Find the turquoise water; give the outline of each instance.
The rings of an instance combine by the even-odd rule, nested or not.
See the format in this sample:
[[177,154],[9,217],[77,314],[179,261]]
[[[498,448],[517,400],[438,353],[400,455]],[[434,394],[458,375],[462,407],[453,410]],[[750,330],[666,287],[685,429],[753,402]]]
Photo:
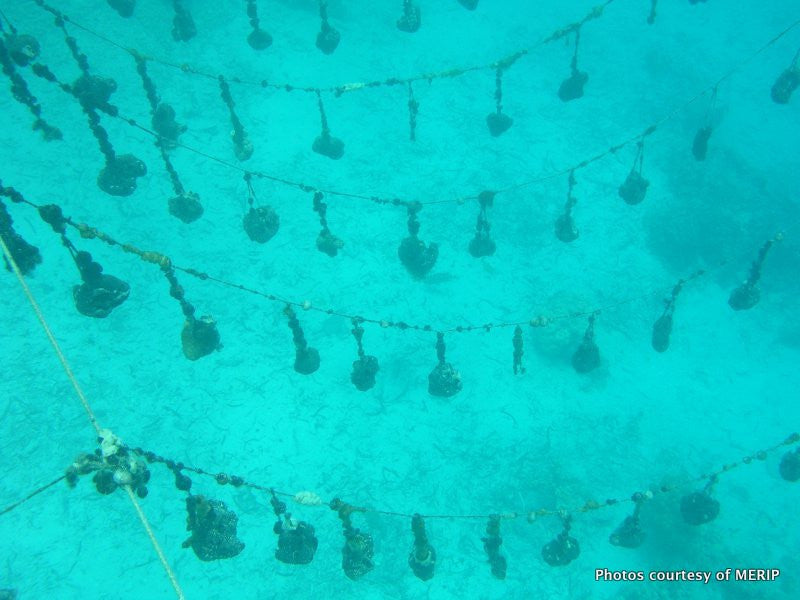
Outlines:
[[[281,231],[266,245],[253,244],[240,228],[248,194],[241,173],[179,147],[170,154],[186,188],[199,193],[206,213],[189,226],[166,213],[172,190],[151,136],[105,115],[100,119],[118,153],[133,152],[149,167],[132,197],[108,197],[94,183],[103,161],[76,100],[20,67],[47,120],[65,133],[63,141],[45,143],[30,127],[31,115],[4,90],[1,95],[0,178],[34,203],[59,203],[66,214],[133,245],[166,253],[178,264],[286,298],[369,318],[432,324],[435,330],[603,309],[595,329],[603,363],[588,375],[577,375],[569,362],[586,326],[586,317],[562,319],[545,328],[523,328],[525,375],[512,374],[512,328],[447,335],[447,359],[462,373],[463,391],[449,400],[427,394],[427,376],[436,363],[435,334],[365,325],[364,349],[381,360],[375,388],[362,394],[348,380],[356,350],[348,319],[297,310],[308,341],[321,352],[321,369],[307,377],[294,372],[292,338],[280,304],[177,273],[191,303],[217,321],[224,348],[194,363],[184,359],[179,341],[183,318],[158,268],[70,231],[70,240],[131,286],[130,298],[106,319],[88,319],[75,311],[71,289],[80,279],[58,238],[29,207],[6,203],[19,233],[42,250],[43,261],[27,279],[102,424],[126,441],[209,471],[223,471],[291,493],[307,490],[369,508],[427,515],[521,513],[500,526],[509,573],[503,582],[492,577],[481,540],[487,520],[427,519],[427,533],[438,557],[434,579],[422,583],[406,565],[413,537],[409,518],[357,512],[353,522],[375,539],[375,569],[354,583],[341,573],[342,524],[330,509],[289,504],[293,515],[314,525],[320,545],[310,566],[277,563],[269,495],[195,476],[192,491],[223,501],[237,513],[244,552],[232,559],[205,563],[180,544],[187,538],[185,502],[168,471],[155,463],[144,509],[188,598],[794,598],[800,593],[796,487],[777,475],[782,450],[722,475],[713,492],[721,507],[718,519],[696,528],[682,523],[679,497],[704,486],[700,481],[656,497],[641,508],[646,543],[634,550],[611,546],[607,537],[632,510],[629,502],[585,514],[574,511],[586,503],[680,483],[781,441],[798,427],[800,253],[797,198],[800,97],[783,106],[771,102],[769,88],[800,47],[800,27],[755,53],[800,17],[794,2],[662,3],[654,25],[646,25],[648,1],[618,0],[582,28],[579,67],[590,75],[583,98],[564,104],[555,93],[568,72],[573,47],[562,40],[538,46],[540,39],[587,14],[592,2],[481,2],[473,13],[454,0],[421,3],[423,27],[412,35],[395,29],[401,3],[330,3],[330,18],[343,40],[331,57],[313,48],[319,20],[315,1],[259,2],[262,25],[275,38],[271,48],[257,53],[245,41],[249,31],[244,2],[188,2],[198,33],[189,43],[173,42],[171,2],[140,2],[129,20],[99,2],[71,0],[57,7],[83,25],[127,47],[213,73],[323,87],[488,63],[522,48],[534,48],[504,74],[502,105],[515,124],[499,138],[489,136],[484,117],[494,109],[494,71],[413,84],[419,107],[416,142],[409,142],[406,90],[398,85],[324,97],[331,132],[345,142],[345,156],[336,162],[310,151],[320,124],[314,95],[231,84],[231,94],[256,151],[243,166],[322,188],[427,202],[474,195],[563,171],[673,115],[645,140],[644,172],[651,184],[643,204],[628,207],[616,194],[636,155],[634,144],[575,172],[579,240],[565,245],[552,235],[568,191],[566,173],[498,196],[489,212],[497,253],[477,260],[467,252],[479,207],[474,201],[433,204],[420,211],[420,239],[440,244],[439,260],[425,280],[412,280],[397,258],[397,246],[407,234],[405,209],[327,195],[329,226],[346,244],[333,260],[314,247],[319,225],[309,194],[264,179],[253,182],[259,201],[280,213]],[[169,598],[175,596],[124,493],[101,496],[86,476],[71,490],[63,482],[0,518],[0,584],[27,598]],[[94,450],[94,433],[14,277],[7,273],[2,284],[0,439],[3,469],[0,507],[61,474],[79,453]],[[188,127],[182,143],[235,164],[228,114],[215,81],[150,62],[148,69],[161,95]],[[114,77],[119,87],[111,100],[123,114],[149,124],[148,105],[131,56],[82,30],[70,28],[95,74]],[[781,568],[776,582],[682,583],[595,582],[595,570],[716,570],[728,568]],[[50,16],[28,0],[0,6],[17,29],[39,38],[42,62],[66,82],[80,74]],[[571,510],[581,555],[566,567],[548,567],[540,549],[561,531],[557,517],[524,518],[539,508]],[[786,235],[764,262],[759,306],[736,313],[727,306],[729,291],[742,282],[761,244],[782,230]],[[673,284],[702,268],[710,272],[686,285],[677,302],[670,350],[659,355],[650,348],[651,329]],[[698,126],[713,124],[707,160],[695,162],[690,147]],[[686,102],[741,64],[719,87],[714,106],[708,95]]]

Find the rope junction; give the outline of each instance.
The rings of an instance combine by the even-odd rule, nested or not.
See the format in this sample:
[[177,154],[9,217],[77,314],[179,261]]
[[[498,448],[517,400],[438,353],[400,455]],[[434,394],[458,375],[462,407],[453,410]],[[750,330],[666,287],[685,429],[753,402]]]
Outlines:
[[[6,262],[10,267],[14,274],[63,369],[81,405],[86,413],[90,424],[98,436],[98,440],[108,436],[108,430],[102,429],[97,420],[94,412],[75,376],[53,332],[39,306],[22,273],[5,241],[4,236],[0,234],[0,249]],[[144,529],[161,565],[165,572],[176,595],[179,600],[184,600],[185,596],[173,571],[137,498],[132,493],[131,488],[128,484],[125,488],[139,521]],[[49,488],[65,478],[69,481],[69,471],[63,478],[59,478],[39,488],[21,500],[0,511],[0,515],[5,514]]]

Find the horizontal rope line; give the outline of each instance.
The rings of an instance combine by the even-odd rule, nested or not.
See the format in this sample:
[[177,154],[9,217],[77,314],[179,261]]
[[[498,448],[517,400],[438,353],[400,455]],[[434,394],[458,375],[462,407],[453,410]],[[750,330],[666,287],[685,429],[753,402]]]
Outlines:
[[[792,433],[783,440],[768,447],[754,452],[737,461],[727,463],[713,471],[685,479],[678,483],[660,486],[648,490],[635,492],[626,497],[609,498],[603,501],[587,500],[582,506],[576,506],[569,510],[563,509],[541,508],[532,510],[512,511],[501,511],[479,514],[422,514],[417,511],[411,512],[394,511],[360,506],[354,507],[356,511],[394,517],[411,518],[417,513],[427,519],[461,520],[487,519],[496,515],[509,520],[522,517],[559,516],[565,513],[584,513],[626,503],[634,503],[645,498],[649,495],[664,494],[673,492],[688,485],[717,478],[721,475],[744,465],[748,465],[756,461],[765,461],[770,454],[783,447],[793,446],[800,443],[800,434]],[[241,486],[293,499],[296,494],[277,490],[272,487],[248,481],[242,477],[224,473],[215,473],[196,467],[181,464],[183,470],[215,479],[220,485],[228,485],[235,477],[239,482],[237,487]],[[133,452],[141,456],[151,455],[153,462],[178,464],[178,462],[158,455],[142,448],[132,448]],[[323,501],[322,506],[330,504]]]
[[[249,80],[236,76],[224,76],[226,80],[239,84],[286,91],[298,91],[309,93],[327,92],[339,95],[356,91],[384,86],[404,85],[415,82],[458,77],[465,74],[477,71],[509,67],[519,58],[548,43],[568,35],[587,22],[600,17],[604,9],[615,0],[605,0],[605,2],[593,8],[582,20],[560,28],[533,45],[507,54],[490,62],[461,68],[455,67],[428,73],[422,73],[408,77],[391,77],[379,80],[345,83],[333,86],[319,87],[286,83],[270,83],[266,80]],[[127,47],[77,22],[60,12],[40,4],[47,11],[58,14],[67,22],[102,41],[131,54],[136,53],[148,60],[180,71],[186,74],[198,76],[216,81],[220,75],[196,68],[186,63],[178,63],[147,55],[135,49]]]

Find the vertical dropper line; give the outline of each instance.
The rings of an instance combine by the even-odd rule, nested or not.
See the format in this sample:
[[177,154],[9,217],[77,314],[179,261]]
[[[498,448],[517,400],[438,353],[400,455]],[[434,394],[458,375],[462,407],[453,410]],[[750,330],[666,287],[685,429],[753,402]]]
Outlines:
[[496,92],[495,90],[496,108],[497,114],[501,114],[502,110],[502,82],[503,72],[502,67],[498,67],[496,71]]
[[709,127],[711,123],[712,113],[716,105],[718,89],[719,83],[713,88],[709,105],[706,115],[706,123]]
[[[101,429],[91,407],[43,314],[2,236],[0,236],[0,246],[2,252],[12,269],[52,346],[93,427],[98,435],[101,436]],[[130,486],[123,486],[127,493],[166,573],[179,600],[185,600],[185,596],[165,556],[143,511]]]
[[644,137],[637,143],[637,154],[634,163],[633,169],[638,170],[639,174],[641,174],[643,167],[643,153]]
[[571,63],[571,68],[574,74],[577,70],[578,52],[579,48],[581,27],[579,25],[575,31],[575,43],[574,52]]
[[318,88],[317,90],[315,90],[318,101],[318,107],[320,115],[321,121],[322,131],[323,135],[330,132],[328,125],[321,94],[321,92]]

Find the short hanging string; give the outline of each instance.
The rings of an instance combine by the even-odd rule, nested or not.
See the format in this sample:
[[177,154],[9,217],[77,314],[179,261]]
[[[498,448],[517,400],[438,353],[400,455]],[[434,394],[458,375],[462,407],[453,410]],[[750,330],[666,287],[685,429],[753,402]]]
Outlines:
[[322,97],[320,90],[316,90],[316,94],[321,126],[321,133],[315,140],[312,145],[312,150],[317,153],[337,161],[343,156],[344,150],[344,143],[339,139],[331,135]]
[[317,190],[313,195],[313,209],[318,214],[321,226],[321,230],[317,237],[316,244],[317,249],[331,257],[335,257],[340,249],[344,247],[344,242],[336,236],[332,234],[329,228],[327,218],[327,211],[328,205],[324,201],[324,194]]
[[[98,175],[97,184],[100,189],[110,195],[119,196],[129,196],[136,190],[138,178],[145,175],[147,170],[143,162],[131,154],[117,155],[108,137],[106,130],[102,127],[97,109],[115,117],[119,111],[109,103],[110,96],[118,87],[113,79],[90,74],[88,59],[81,51],[75,38],[70,35],[66,27],[66,17],[57,10],[47,5],[41,0],[34,0],[40,7],[54,15],[55,25],[63,32],[66,43],[82,74],[73,85],[64,88],[77,98],[88,121],[91,132],[97,141],[101,152],[105,159],[105,165]],[[34,65],[34,73],[54,82],[56,77],[43,65]]]
[[221,74],[218,79],[220,88],[221,97],[229,112],[231,123],[233,129],[231,135],[234,146],[234,152],[238,160],[245,161],[249,159],[253,153],[253,146],[235,110],[235,103],[231,95],[229,85]]
[[596,311],[588,317],[588,324],[581,343],[575,352],[572,357],[572,364],[575,371],[581,374],[585,374],[593,370],[599,366],[601,361],[599,349],[595,341],[595,323],[600,311]]
[[130,286],[125,282],[113,276],[104,273],[101,265],[93,260],[88,252],[79,251],[66,235],[66,226],[67,222],[59,206],[55,205],[46,205],[39,208],[40,218],[52,228],[60,237],[62,244],[68,251],[79,272],[83,284],[73,286],[73,300],[78,311],[83,315],[96,318],[104,318],[110,314],[113,309],[120,305],[128,298],[130,291]]
[[416,133],[417,119],[419,104],[414,95],[412,84],[409,80],[408,85],[408,103],[409,117],[410,137],[410,141],[416,141]]
[[575,38],[574,50],[571,62],[571,75],[563,81],[559,89],[558,94],[560,99],[565,102],[580,98],[584,95],[583,88],[588,80],[588,74],[578,70],[578,56],[581,28],[581,23],[573,27]]
[[257,0],[247,0],[247,14],[252,30],[247,39],[249,45],[256,50],[262,50],[268,48],[272,43],[272,36],[266,31],[260,27],[260,21],[258,15]]
[[715,85],[712,92],[705,120],[707,124],[710,124],[716,106],[718,95],[718,85]]
[[433,546],[429,542],[425,528],[424,520],[422,516],[418,514],[414,514],[412,518],[412,531],[414,538],[413,546],[408,559],[408,563],[416,577],[423,581],[429,581],[434,575],[436,560],[436,552]]
[[134,50],[131,53],[136,63],[137,68],[151,111],[151,123],[153,128],[158,135],[157,144],[167,150],[175,148],[178,144],[180,135],[186,131],[187,127],[176,122],[174,109],[170,104],[163,102],[158,94],[154,83],[147,71],[147,58]]
[[522,363],[522,358],[524,354],[524,346],[522,330],[521,326],[517,325],[514,330],[512,341],[513,349],[513,370],[514,374],[525,374],[525,369]]
[[498,67],[496,71],[496,87],[495,94],[496,106],[496,110],[497,114],[502,113],[502,85],[503,69]]
[[232,127],[231,135],[234,146],[234,152],[236,156],[240,161],[244,161],[250,158],[253,152],[253,146],[235,110],[235,104],[230,93],[230,88],[224,77],[220,75],[218,79],[220,87],[220,91],[222,99],[228,109]]
[[321,28],[316,37],[316,47],[326,55],[332,54],[336,49],[340,41],[340,33],[333,27],[329,23],[327,11],[327,0],[319,0],[319,10],[321,22]]
[[645,500],[652,498],[652,492],[643,493],[637,492],[630,498],[635,503],[633,514],[626,517],[621,525],[619,525],[609,537],[609,542],[613,545],[625,548],[638,548],[645,541],[646,535],[641,529],[640,520],[640,515],[641,507]]
[[[664,352],[668,349],[673,325],[673,316],[677,299],[683,288],[686,280],[680,279],[672,289],[670,298],[665,300],[665,306],[661,315],[656,321],[653,326],[651,340],[651,344],[654,350],[660,353]],[[691,277],[692,278],[700,274],[699,272]]]
[[65,24],[69,20],[60,11],[48,5],[42,0],[33,0],[37,5],[44,10],[50,13],[54,16],[54,23],[63,33],[70,52],[77,64],[83,75],[89,75],[89,70],[88,59],[80,50],[74,37],[69,34]]
[[692,146],[692,154],[697,161],[704,161],[706,157],[707,153],[708,142],[713,130],[711,122],[712,114],[715,107],[717,98],[718,86],[713,88],[708,110],[705,117],[705,124],[698,129],[694,138]]
[[579,232],[575,224],[572,214],[572,210],[576,203],[576,200],[573,195],[573,190],[576,183],[573,169],[569,173],[567,198],[562,215],[557,218],[555,225],[555,235],[561,242],[569,243],[575,240],[579,237]]
[[541,553],[545,562],[551,566],[565,566],[577,558],[580,553],[580,548],[576,539],[570,535],[571,525],[571,516],[563,513],[562,518],[562,530],[554,539],[543,546]]
[[642,176],[643,163],[644,143],[644,135],[637,143],[637,152],[631,169],[626,179],[619,189],[618,194],[628,205],[636,205],[640,203],[644,200],[650,182]]
[[350,505],[335,497],[329,504],[331,509],[337,512],[342,524],[345,543],[342,549],[342,568],[346,576],[352,580],[357,580],[374,568],[373,558],[374,554],[374,543],[370,534],[362,532],[352,524],[351,515],[356,512],[366,512],[366,509]]
[[684,521],[688,524],[694,526],[698,526],[711,522],[718,516],[720,508],[720,502],[711,496],[718,481],[718,477],[716,474],[709,477],[708,481],[702,490],[696,491],[688,494],[682,497],[680,503],[680,511]]
[[322,98],[321,93],[318,89],[316,93],[321,124],[321,136],[329,136],[330,132]]
[[[147,173],[146,165],[132,154],[117,155],[109,139],[106,131],[100,123],[100,118],[87,95],[78,90],[77,85],[59,84],[61,88],[75,97],[78,101],[87,119],[89,128],[99,147],[101,153],[105,160],[105,164],[98,175],[97,184],[100,189],[110,195],[119,196],[129,196],[136,190],[137,184],[136,180]],[[54,75],[46,66],[37,63],[32,65],[32,69],[36,75],[52,82],[57,81]],[[116,114],[116,108],[109,105],[106,110],[111,114]]]
[[303,521],[296,521],[288,511],[286,504],[278,499],[277,494],[274,489],[269,489],[271,497],[270,502],[274,513],[278,519],[273,527],[273,532],[278,535],[278,544],[274,555],[277,560],[286,564],[309,564],[313,559],[318,546],[318,540],[315,535],[314,527]]
[[436,350],[437,354],[437,364],[428,376],[428,391],[432,396],[448,398],[453,396],[459,392],[462,388],[461,374],[454,368],[452,364],[446,361],[446,346],[444,340],[444,333],[437,332]]
[[500,548],[502,544],[502,538],[500,535],[500,526],[501,516],[494,514],[489,517],[486,529],[486,536],[482,538],[483,545],[486,552],[491,569],[492,575],[496,578],[502,580],[506,578],[507,564],[507,560],[500,552]]
[[783,234],[779,233],[773,238],[765,242],[760,249],[757,258],[753,261],[747,280],[731,292],[728,302],[730,307],[737,311],[748,310],[757,305],[760,300],[760,291],[757,284],[761,276],[761,271],[764,262],[773,244],[783,239]]
[[173,267],[169,259],[164,258],[159,265],[170,286],[170,296],[179,302],[185,321],[181,334],[182,348],[185,356],[190,360],[194,361],[210,354],[221,347],[219,334],[214,319],[209,316],[195,317],[196,308],[185,298],[184,290],[178,281]]
[[637,142],[637,152],[632,169],[634,171],[641,174],[643,166],[644,140],[642,139]]
[[19,66],[25,66],[27,62],[38,54],[38,41],[34,46],[35,39],[31,38],[33,42],[16,43],[19,49],[16,53],[12,44],[13,40],[20,41],[19,37],[13,29],[13,35],[6,35],[0,23],[0,32],[4,33],[0,41],[0,62],[3,72],[10,81],[12,95],[16,101],[24,105],[34,117],[33,129],[41,132],[46,141],[60,140],[63,136],[59,129],[49,124],[41,115],[42,111],[37,99],[30,91],[25,80],[17,71],[14,63],[24,62]]
[[398,257],[407,270],[414,278],[421,279],[426,276],[436,263],[438,256],[438,245],[434,243],[427,244],[418,238],[420,224],[417,215],[422,207],[418,202],[407,205],[408,218],[407,222],[408,236],[403,239],[398,249]]
[[494,137],[498,137],[510,128],[513,123],[513,119],[502,112],[502,104],[503,96],[502,85],[504,70],[506,65],[498,65],[495,74],[495,98],[496,110],[488,115],[487,114],[486,121],[490,134]]
[[773,101],[778,104],[787,104],[790,100],[793,93],[800,85],[800,49],[798,49],[793,58],[791,63],[785,70],[781,72],[771,88],[771,96]]
[[200,218],[204,212],[197,193],[186,191],[168,154],[168,149],[175,146],[178,142],[178,137],[186,130],[185,126],[178,124],[175,120],[175,111],[169,104],[162,102],[156,91],[155,85],[147,72],[147,59],[135,51],[131,51],[150,106],[152,128],[157,134],[156,143],[168,174],[175,195],[168,200],[169,213],[185,223],[190,223]]
[[58,11],[43,4],[41,5],[55,16],[55,23],[63,32],[65,41],[69,48],[72,55],[82,74],[72,87],[74,93],[83,104],[92,110],[99,110],[112,116],[116,116],[118,111],[109,102],[111,95],[117,90],[115,79],[91,75],[87,56],[80,49],[75,38],[70,35],[66,27],[66,18]]
[[488,219],[488,208],[493,206],[493,202],[496,192],[487,190],[483,190],[478,197],[480,207],[477,220],[475,236],[471,241],[469,245],[469,251],[471,255],[477,258],[493,255],[496,249],[496,245],[490,234],[491,226]]
[[352,366],[351,381],[359,391],[366,391],[374,387],[376,374],[379,370],[379,366],[378,359],[374,356],[365,354],[362,341],[364,332],[362,325],[362,320],[357,317],[352,319],[353,328],[351,331],[356,341],[358,358],[354,361]]
[[657,6],[658,0],[651,0],[651,5],[650,12],[647,18],[647,23],[651,25],[655,22],[655,19],[657,15]]
[[247,200],[248,208],[243,218],[243,228],[250,239],[255,242],[263,244],[272,239],[278,231],[280,226],[279,214],[270,206],[266,205],[255,207],[256,193],[252,183],[252,173],[245,171],[244,178],[247,189]]
[[[311,374],[319,368],[320,362],[320,356],[318,350],[309,346],[305,338],[303,330],[299,321],[291,305],[288,303],[284,309],[284,315],[287,317],[290,330],[292,331],[295,348],[295,355],[294,370],[299,373],[305,375]],[[310,309],[310,302],[308,306]]]

